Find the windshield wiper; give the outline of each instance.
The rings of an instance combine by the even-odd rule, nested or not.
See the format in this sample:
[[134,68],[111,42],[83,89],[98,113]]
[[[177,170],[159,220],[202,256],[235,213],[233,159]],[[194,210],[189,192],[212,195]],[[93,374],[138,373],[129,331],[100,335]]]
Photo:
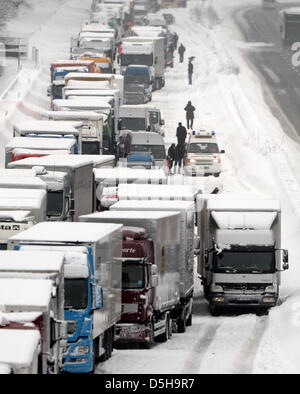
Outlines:
[[247,270],[251,271],[253,273],[263,273],[263,270],[260,269],[256,267],[247,267]]

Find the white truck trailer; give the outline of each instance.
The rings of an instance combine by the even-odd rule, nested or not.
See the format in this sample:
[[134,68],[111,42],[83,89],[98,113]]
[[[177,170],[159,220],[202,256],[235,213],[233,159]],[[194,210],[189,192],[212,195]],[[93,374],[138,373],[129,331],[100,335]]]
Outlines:
[[128,37],[123,39],[123,49],[121,59],[121,72],[123,75],[128,65],[146,65],[151,68],[152,76],[154,81],[153,90],[158,90],[165,86],[165,78],[164,74],[165,70],[165,58],[164,37]]
[[0,189],[0,250],[6,250],[9,237],[30,227],[37,223],[45,221],[47,217],[47,191],[39,189],[6,188],[4,189]]
[[[4,251],[0,252],[0,279],[21,279],[52,280],[52,304],[53,318],[51,327],[46,327],[46,330],[50,329],[51,342],[45,337],[41,331],[41,335],[43,338],[42,343],[44,356],[49,355],[46,361],[50,363],[48,367],[49,371],[55,374],[59,373],[62,363],[64,342],[67,334],[67,327],[64,321],[64,267],[65,257],[63,253],[56,252],[26,251]],[[18,313],[7,313],[2,316],[11,324],[17,323],[28,324],[32,324],[37,328],[41,328],[40,323],[41,317],[36,318],[36,314],[22,312]]]
[[[56,342],[59,338],[56,337],[56,333],[54,327],[56,318],[55,309],[53,306],[53,301],[56,296],[53,292],[53,281],[44,279],[42,280],[30,279],[14,279],[9,278],[5,279],[0,279],[0,312],[8,316],[11,314],[24,314],[21,319],[22,320],[26,314],[30,314],[30,318],[27,317],[32,327],[37,327],[40,331],[42,342],[41,352],[40,356],[41,368],[40,372],[43,374],[49,374],[53,373],[53,362],[52,353],[53,341]],[[24,341],[27,339],[24,336]]]
[[281,282],[281,271],[288,269],[288,252],[281,247],[281,210],[279,201],[271,198],[257,197],[251,195],[237,196],[224,195],[210,196],[198,196],[198,227],[201,244],[198,265],[198,274],[202,281],[205,295],[209,302],[212,314],[219,314],[223,309],[240,307],[247,308],[254,308],[259,311],[265,312],[276,305],[279,298],[279,289]]

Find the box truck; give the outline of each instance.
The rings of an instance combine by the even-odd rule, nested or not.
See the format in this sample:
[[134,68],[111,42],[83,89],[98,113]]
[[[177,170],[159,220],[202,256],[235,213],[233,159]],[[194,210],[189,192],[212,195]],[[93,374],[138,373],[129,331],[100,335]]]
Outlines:
[[180,270],[179,265],[181,261],[177,254],[180,243],[180,212],[138,211],[125,211],[121,212],[113,211],[105,212],[82,216],[80,221],[90,223],[119,223],[125,226],[123,237],[122,276],[123,293],[122,308],[122,317],[117,327],[117,340],[123,342],[143,342],[151,346],[155,339],[159,341],[167,341],[172,335],[173,320],[177,320],[179,316],[178,312],[180,307]]
[[288,269],[288,252],[281,247],[281,210],[279,201],[275,199],[243,195],[237,196],[224,195],[210,196],[198,196],[197,206],[198,218],[198,228],[201,244],[198,265],[198,274],[202,281],[205,295],[208,300],[212,314],[219,314],[222,310],[235,307],[254,308],[261,312],[265,312],[276,305],[279,298],[279,289],[281,282],[281,271]]

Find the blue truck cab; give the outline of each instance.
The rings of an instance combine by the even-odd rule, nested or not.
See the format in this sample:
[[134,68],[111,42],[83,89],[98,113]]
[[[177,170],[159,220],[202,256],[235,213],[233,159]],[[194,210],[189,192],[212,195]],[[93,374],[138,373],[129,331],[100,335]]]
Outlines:
[[64,301],[65,319],[67,323],[67,345],[63,355],[61,371],[67,373],[89,373],[94,371],[97,360],[106,361],[111,355],[115,334],[115,327],[121,316],[121,275],[122,232],[123,226],[114,224],[100,225],[91,225],[87,223],[47,222],[35,226],[11,238],[9,248],[13,250],[25,250],[60,251],[65,253],[65,297]]
[[126,69],[124,76],[125,91],[126,93],[126,86],[135,85],[142,86],[145,91],[146,96],[148,97],[148,101],[152,101],[153,80],[150,67],[145,65],[129,65]]

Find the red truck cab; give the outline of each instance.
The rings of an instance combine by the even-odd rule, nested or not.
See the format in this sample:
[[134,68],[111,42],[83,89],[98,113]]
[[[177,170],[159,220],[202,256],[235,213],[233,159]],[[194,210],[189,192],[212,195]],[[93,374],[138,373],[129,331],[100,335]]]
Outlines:
[[149,324],[152,319],[153,309],[153,305],[155,294],[155,288],[152,283],[152,267],[154,264],[154,250],[152,240],[148,238],[146,231],[142,228],[132,227],[124,227],[123,236],[122,265],[122,315],[121,320],[117,326],[117,342],[148,342],[149,336]]

